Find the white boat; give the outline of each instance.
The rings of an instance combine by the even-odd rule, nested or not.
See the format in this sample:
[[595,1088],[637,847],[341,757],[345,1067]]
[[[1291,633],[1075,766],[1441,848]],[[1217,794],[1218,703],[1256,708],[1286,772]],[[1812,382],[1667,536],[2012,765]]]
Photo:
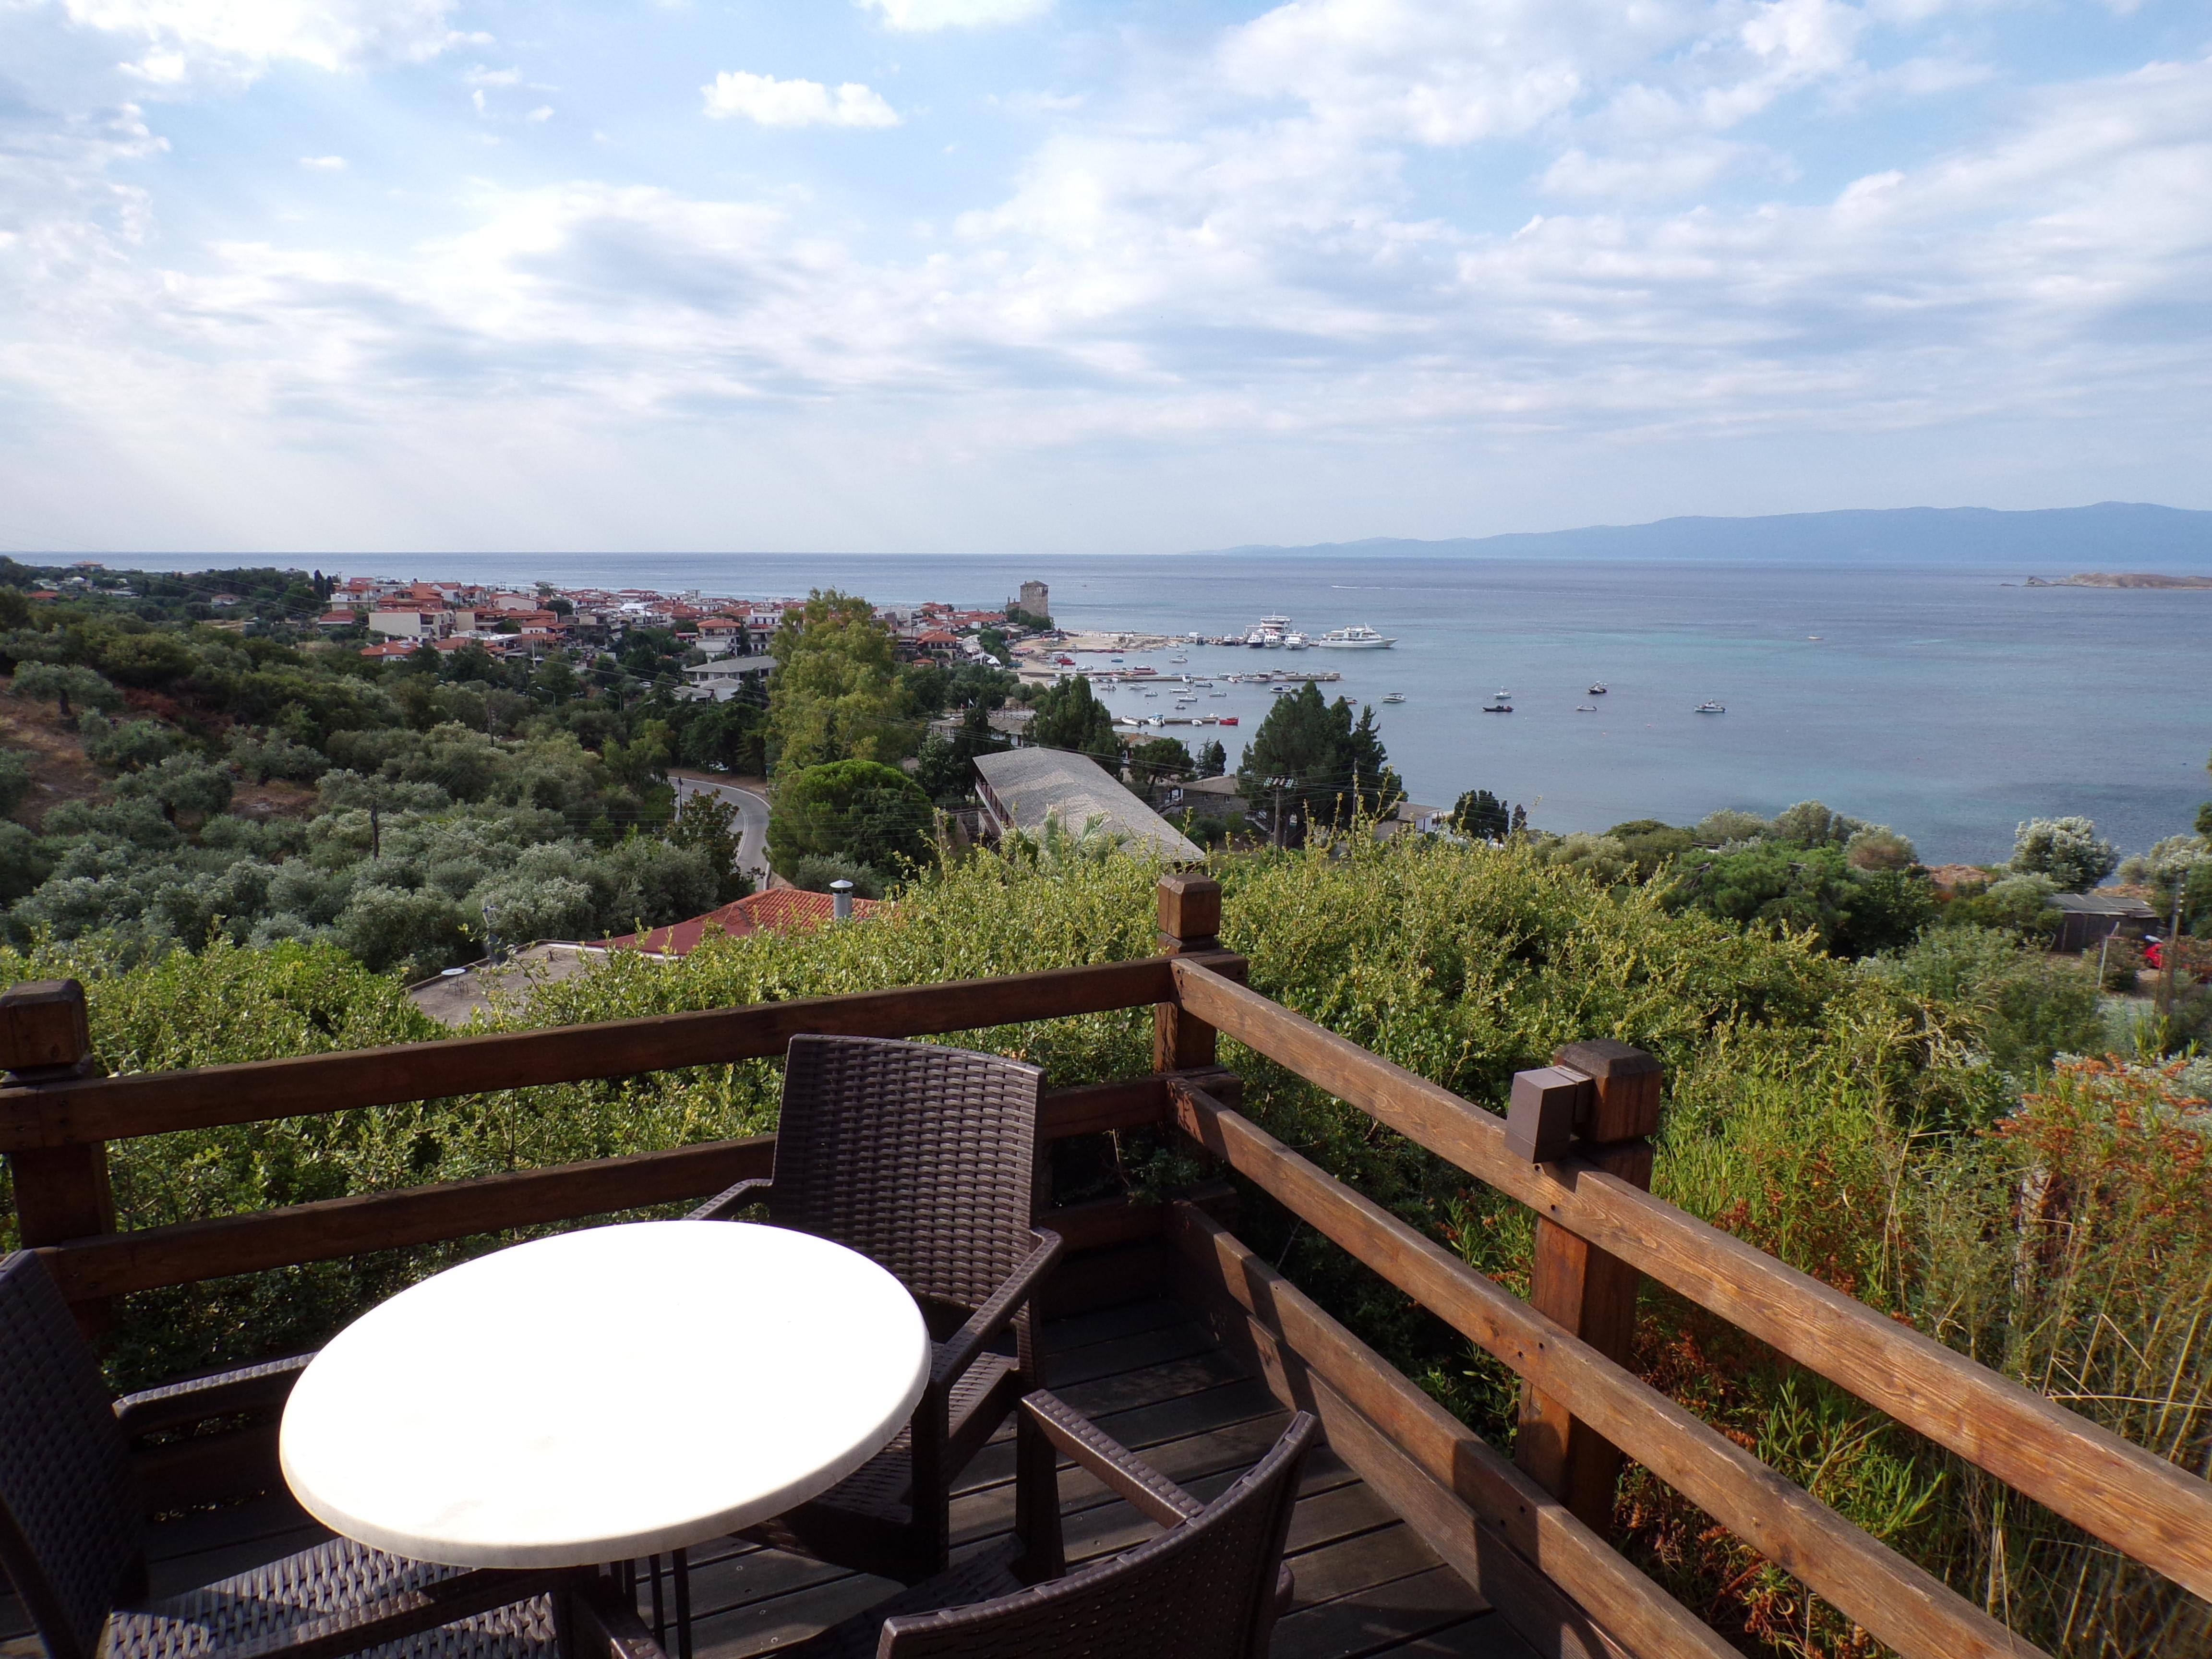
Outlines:
[[1309,641],[1306,635],[1300,632],[1293,631],[1285,634],[1283,641],[1284,647],[1288,650],[1302,650],[1307,647]]
[[1717,701],[1708,701],[1698,705],[1693,711],[1701,714],[1719,714],[1726,712],[1723,705]]
[[1577,706],[1576,712],[1597,712],[1596,704],[1585,704]]
[[1588,689],[1588,695],[1595,696],[1601,695],[1607,695],[1608,688],[1602,681],[1592,684]]
[[1246,642],[1249,647],[1255,643],[1261,648],[1282,648],[1291,626],[1291,618],[1282,615],[1269,615],[1262,617]]
[[1393,692],[1385,695],[1381,701],[1387,704],[1404,703],[1407,700],[1407,694],[1401,692]]
[[1365,624],[1355,624],[1327,631],[1310,642],[1319,648],[1355,649],[1375,649],[1388,648],[1395,645],[1395,638],[1382,635]]
[[1209,696],[1212,697],[1225,698],[1229,694],[1225,691],[1217,690],[1208,692]]
[[1188,662],[1188,657],[1182,655],[1173,655],[1169,658],[1170,662],[1173,664],[1182,664]]

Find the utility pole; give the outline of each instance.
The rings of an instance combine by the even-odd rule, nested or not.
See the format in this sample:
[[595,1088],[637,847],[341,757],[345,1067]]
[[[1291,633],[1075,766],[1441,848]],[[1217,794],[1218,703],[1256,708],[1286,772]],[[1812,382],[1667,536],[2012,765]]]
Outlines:
[[2186,868],[2177,872],[2171,923],[2162,951],[2163,962],[2161,1014],[2170,1019],[2173,1007],[2184,896],[2187,874]]
[[1273,793],[1273,805],[1271,816],[1271,838],[1273,846],[1279,850],[1283,848],[1283,806],[1284,793],[1295,780],[1284,776],[1273,776],[1267,780],[1267,785]]

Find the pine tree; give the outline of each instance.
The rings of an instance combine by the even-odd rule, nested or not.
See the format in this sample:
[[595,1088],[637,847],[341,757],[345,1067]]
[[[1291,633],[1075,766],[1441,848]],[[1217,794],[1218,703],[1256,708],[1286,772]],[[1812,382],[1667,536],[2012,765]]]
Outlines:
[[1048,689],[1036,702],[1035,716],[1030,726],[1030,741],[1039,746],[1083,753],[1100,761],[1111,770],[1118,769],[1122,750],[1109,710],[1094,696],[1086,677],[1079,676]]
[[1363,709],[1356,723],[1348,699],[1326,702],[1315,684],[1309,681],[1291,696],[1279,699],[1259,730],[1237,772],[1240,792],[1273,812],[1278,792],[1268,781],[1278,777],[1287,781],[1281,787],[1284,816],[1297,817],[1297,833],[1282,835],[1285,844],[1300,843],[1305,826],[1316,822],[1342,828],[1359,814],[1382,811],[1402,797],[1402,784],[1391,768],[1370,708]]

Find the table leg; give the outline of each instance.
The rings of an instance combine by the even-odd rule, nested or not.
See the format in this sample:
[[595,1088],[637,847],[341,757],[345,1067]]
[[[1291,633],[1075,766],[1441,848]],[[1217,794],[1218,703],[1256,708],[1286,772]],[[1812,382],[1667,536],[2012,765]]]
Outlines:
[[693,1638],[690,1591],[687,1549],[678,1548],[672,1555],[678,1639],[678,1659],[693,1659]]

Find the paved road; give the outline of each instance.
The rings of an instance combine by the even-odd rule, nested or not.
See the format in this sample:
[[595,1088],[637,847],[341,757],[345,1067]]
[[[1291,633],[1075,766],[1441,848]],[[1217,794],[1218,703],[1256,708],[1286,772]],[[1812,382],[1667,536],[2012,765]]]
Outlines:
[[737,807],[739,837],[738,867],[760,885],[767,879],[766,842],[769,810],[766,798],[754,790],[691,773],[673,773],[670,776],[680,799],[690,793],[709,793],[719,797]]

